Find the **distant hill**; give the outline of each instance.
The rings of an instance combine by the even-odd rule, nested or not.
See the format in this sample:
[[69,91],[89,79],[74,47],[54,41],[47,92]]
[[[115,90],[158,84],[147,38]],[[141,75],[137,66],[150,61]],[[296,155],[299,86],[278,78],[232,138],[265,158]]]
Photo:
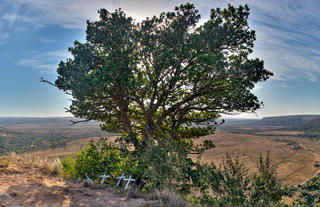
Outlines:
[[318,120],[313,120],[306,123],[301,124],[295,127],[294,129],[298,131],[302,131],[307,133],[318,134],[320,133],[320,119],[316,119]]
[[82,120],[72,117],[51,117],[45,118],[23,117],[0,117],[0,155],[12,152],[16,152],[18,153],[42,149],[48,149],[52,148],[63,147],[73,140],[93,138],[93,137],[108,136],[114,135],[114,133],[109,133],[105,131],[101,131],[99,124],[99,122],[93,121],[83,123],[73,124],[69,121],[78,121]]
[[292,115],[288,116],[284,116],[268,117],[263,118],[260,120],[253,123],[252,124],[256,126],[296,126],[315,120],[320,119],[320,115]]
[[223,126],[228,126],[243,125],[249,125],[256,122],[257,121],[261,120],[259,119],[249,119],[233,118],[229,118],[225,119],[225,124],[224,122]]
[[320,115],[290,115],[286,116],[265,117],[261,119],[226,119],[226,125],[232,126],[236,125],[247,126],[253,126],[251,127],[258,126],[272,126],[291,127],[301,125],[307,123],[311,121],[320,120]]
[[94,127],[99,128],[99,123],[95,121],[89,121],[91,122],[72,124],[71,120],[72,121],[78,121],[82,120],[77,118],[71,117],[46,117],[42,118],[34,117],[0,117],[0,127],[31,127],[60,128],[66,127],[71,128],[69,127],[75,128],[82,127],[80,128],[87,127],[91,128]]

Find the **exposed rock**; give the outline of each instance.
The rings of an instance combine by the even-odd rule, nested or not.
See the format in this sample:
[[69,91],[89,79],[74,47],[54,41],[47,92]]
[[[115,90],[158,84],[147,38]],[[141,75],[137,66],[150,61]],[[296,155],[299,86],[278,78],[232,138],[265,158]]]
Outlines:
[[11,199],[10,195],[3,193],[4,194],[0,194],[0,201],[10,200]]

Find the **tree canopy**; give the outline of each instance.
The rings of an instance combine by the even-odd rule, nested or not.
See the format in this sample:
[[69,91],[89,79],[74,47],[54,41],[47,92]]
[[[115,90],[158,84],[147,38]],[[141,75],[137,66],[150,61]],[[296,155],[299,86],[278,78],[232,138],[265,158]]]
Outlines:
[[103,129],[121,132],[125,141],[134,145],[137,150],[143,150],[150,139],[161,136],[169,136],[174,140],[186,139],[210,133],[215,120],[222,114],[252,111],[259,109],[262,103],[258,99],[251,91],[256,83],[267,80],[273,74],[264,68],[264,62],[258,58],[253,59],[248,57],[253,51],[256,31],[250,30],[248,23],[249,9],[247,5],[236,7],[230,5],[225,9],[212,9],[209,20],[199,25],[200,15],[192,4],[188,3],[175,8],[173,12],[165,12],[139,22],[128,16],[120,8],[112,13],[104,9],[99,10],[100,20],[93,22],[87,21],[86,42],[82,43],[75,41],[74,46],[68,49],[74,57],[60,62],[57,70],[58,77],[54,84],[61,90],[73,97],[72,103],[68,110],[75,116],[89,120],[97,120],[101,122]]

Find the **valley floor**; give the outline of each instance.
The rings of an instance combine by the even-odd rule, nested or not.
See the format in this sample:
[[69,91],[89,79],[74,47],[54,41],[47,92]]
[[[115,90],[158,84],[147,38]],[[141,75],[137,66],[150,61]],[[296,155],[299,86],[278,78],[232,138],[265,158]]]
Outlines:
[[[269,151],[272,163],[277,165],[278,178],[285,184],[290,184],[297,185],[305,183],[305,181],[319,174],[320,172],[320,167],[315,167],[315,163],[320,163],[320,140],[311,140],[307,138],[298,138],[293,136],[293,132],[281,131],[268,131],[268,134],[262,135],[254,134],[250,134],[243,132],[232,133],[227,131],[218,130],[215,134],[200,138],[197,142],[200,142],[204,140],[212,140],[216,147],[205,152],[202,161],[208,163],[213,162],[217,165],[223,161],[227,153],[231,154],[233,157],[238,156],[239,158],[250,171],[255,171],[257,162],[260,155],[265,156]],[[296,134],[300,132],[295,132]]]

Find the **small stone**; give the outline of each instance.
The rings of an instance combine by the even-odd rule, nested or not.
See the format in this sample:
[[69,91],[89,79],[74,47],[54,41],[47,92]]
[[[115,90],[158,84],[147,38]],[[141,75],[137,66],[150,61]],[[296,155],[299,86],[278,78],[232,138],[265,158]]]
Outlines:
[[10,195],[3,193],[5,194],[0,194],[0,201],[9,200],[11,199]]

